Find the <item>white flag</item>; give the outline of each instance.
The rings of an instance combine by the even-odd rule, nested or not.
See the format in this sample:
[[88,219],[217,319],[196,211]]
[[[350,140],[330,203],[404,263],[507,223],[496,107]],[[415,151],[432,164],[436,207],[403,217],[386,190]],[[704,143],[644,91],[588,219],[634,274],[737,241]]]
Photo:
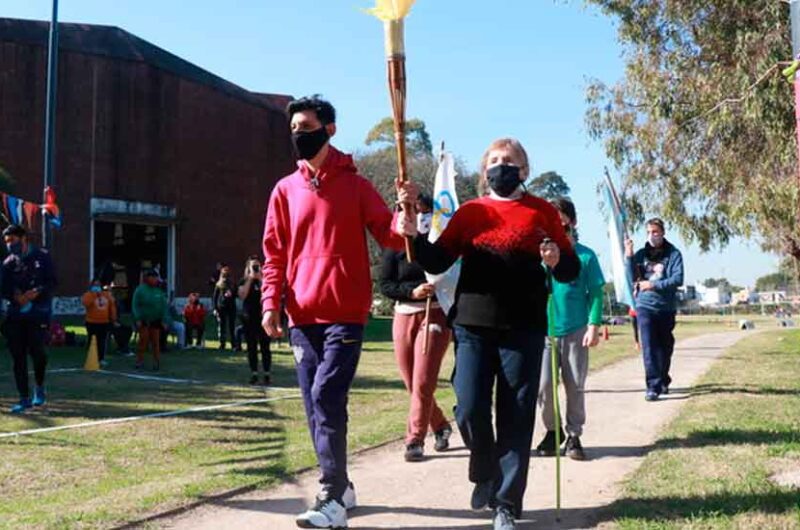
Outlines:
[[626,266],[626,260],[624,256],[624,244],[625,232],[624,223],[625,219],[623,210],[610,178],[607,176],[603,190],[609,209],[609,219],[608,228],[611,247],[611,261],[615,291],[617,302],[633,308],[634,304],[632,284],[632,274],[630,268]]
[[[450,152],[443,152],[440,158],[440,162],[437,171],[434,184],[432,225],[428,237],[430,242],[436,241],[447,225],[459,206],[455,184],[456,171],[454,158]],[[456,289],[460,272],[460,260],[444,273],[437,275],[426,274],[427,280],[435,286],[437,299],[446,315],[454,303]]]

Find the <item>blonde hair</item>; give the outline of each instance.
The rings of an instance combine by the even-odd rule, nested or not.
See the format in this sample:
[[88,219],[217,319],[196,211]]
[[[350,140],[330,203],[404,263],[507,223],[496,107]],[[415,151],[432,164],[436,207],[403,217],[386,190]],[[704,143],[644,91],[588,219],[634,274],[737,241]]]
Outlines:
[[478,186],[479,193],[483,194],[487,194],[489,190],[488,184],[486,180],[486,172],[489,156],[492,151],[498,149],[506,149],[512,152],[517,159],[521,162],[520,169],[521,174],[526,180],[530,173],[530,168],[529,159],[526,151],[518,139],[507,137],[494,140],[488,147],[481,158]]

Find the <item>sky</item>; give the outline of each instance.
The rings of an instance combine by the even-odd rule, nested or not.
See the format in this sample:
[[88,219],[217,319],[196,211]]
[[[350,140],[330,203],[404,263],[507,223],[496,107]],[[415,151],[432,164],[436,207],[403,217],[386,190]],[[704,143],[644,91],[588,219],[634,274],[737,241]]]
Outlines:
[[[590,141],[584,124],[585,88],[592,78],[611,84],[622,77],[624,64],[613,21],[578,0],[418,0],[406,22],[407,81],[407,116],[424,120],[435,146],[444,140],[448,149],[475,168],[485,148],[496,137],[511,136],[520,139],[530,155],[533,174],[554,170],[565,177],[577,208],[581,241],[597,251],[605,271],[610,270],[608,237],[595,189],[608,163],[600,145]],[[118,26],[248,90],[300,96],[319,92],[336,106],[338,133],[332,142],[346,152],[361,148],[369,128],[391,113],[387,89],[381,23],[360,10],[375,4],[371,0],[59,0],[60,21]],[[756,244],[736,240],[725,249],[704,254],[668,229],[667,237],[683,251],[687,284],[724,276],[736,285],[753,286],[757,277],[775,271],[779,258],[763,253]],[[49,20],[52,0],[0,0],[0,16]],[[635,237],[638,247],[645,239],[643,229]]]

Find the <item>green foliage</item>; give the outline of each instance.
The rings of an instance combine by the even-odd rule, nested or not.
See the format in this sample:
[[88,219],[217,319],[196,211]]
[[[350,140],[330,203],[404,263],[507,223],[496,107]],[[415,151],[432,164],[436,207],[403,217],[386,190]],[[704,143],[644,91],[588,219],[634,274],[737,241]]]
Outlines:
[[527,185],[528,191],[532,194],[547,200],[553,200],[562,197],[567,197],[570,193],[570,188],[561,175],[554,171],[549,171],[543,173],[537,177],[533,178]]
[[[433,157],[433,147],[428,133],[424,121],[417,119],[410,119],[406,121],[406,147],[410,156],[415,157],[426,156]],[[365,142],[366,146],[372,146],[378,144],[383,147],[390,146],[394,148],[396,141],[394,131],[394,123],[392,117],[386,117],[373,127],[368,133]]]
[[0,167],[0,191],[9,192],[13,191],[14,180],[10,173],[1,166]]
[[[586,0],[617,21],[618,37],[624,48],[625,78],[611,87],[597,80],[588,87],[586,120],[592,138],[603,142],[607,154],[623,177],[624,199],[635,222],[642,223],[645,212],[657,214],[671,221],[688,241],[696,241],[704,251],[715,245],[724,246],[735,236],[758,239],[766,250],[784,252],[800,259],[800,233],[796,224],[797,200],[797,159],[792,86],[779,75],[778,63],[791,59],[788,3],[770,0]],[[744,95],[741,102],[718,103]]]
[[791,279],[785,272],[776,272],[758,278],[756,281],[756,291],[761,292],[776,291],[785,290],[789,287]]
[[[382,120],[371,129],[364,143],[369,149],[354,153],[354,160],[362,176],[371,181],[388,205],[395,204],[397,197],[395,182],[398,176],[397,161],[392,119],[388,117]],[[418,119],[409,119],[407,123],[407,169],[410,178],[419,185],[420,191],[432,195],[438,161],[433,153],[429,134],[423,121]],[[380,295],[376,280],[378,276],[381,250],[371,237],[369,243],[370,261],[372,273],[374,298],[378,303],[373,308],[374,314],[387,315],[392,314],[392,303]],[[477,173],[469,173],[463,161],[456,159],[456,189],[459,202],[462,203],[477,196]]]

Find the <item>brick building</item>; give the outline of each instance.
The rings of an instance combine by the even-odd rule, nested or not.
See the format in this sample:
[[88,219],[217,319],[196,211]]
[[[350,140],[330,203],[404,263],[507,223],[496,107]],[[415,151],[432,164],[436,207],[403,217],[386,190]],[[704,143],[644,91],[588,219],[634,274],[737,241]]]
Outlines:
[[[178,297],[193,289],[207,292],[207,280],[217,260],[231,262],[237,277],[246,255],[258,252],[265,206],[273,184],[293,168],[293,155],[284,107],[289,97],[249,92],[117,27],[61,23],[56,128],[55,186],[64,218],[64,228],[54,232],[52,248],[60,280],[59,297],[79,296],[91,276],[100,272],[119,283],[135,286],[142,266],[157,266]],[[38,202],[42,192],[48,22],[0,18],[0,163],[15,179],[13,195]]]

